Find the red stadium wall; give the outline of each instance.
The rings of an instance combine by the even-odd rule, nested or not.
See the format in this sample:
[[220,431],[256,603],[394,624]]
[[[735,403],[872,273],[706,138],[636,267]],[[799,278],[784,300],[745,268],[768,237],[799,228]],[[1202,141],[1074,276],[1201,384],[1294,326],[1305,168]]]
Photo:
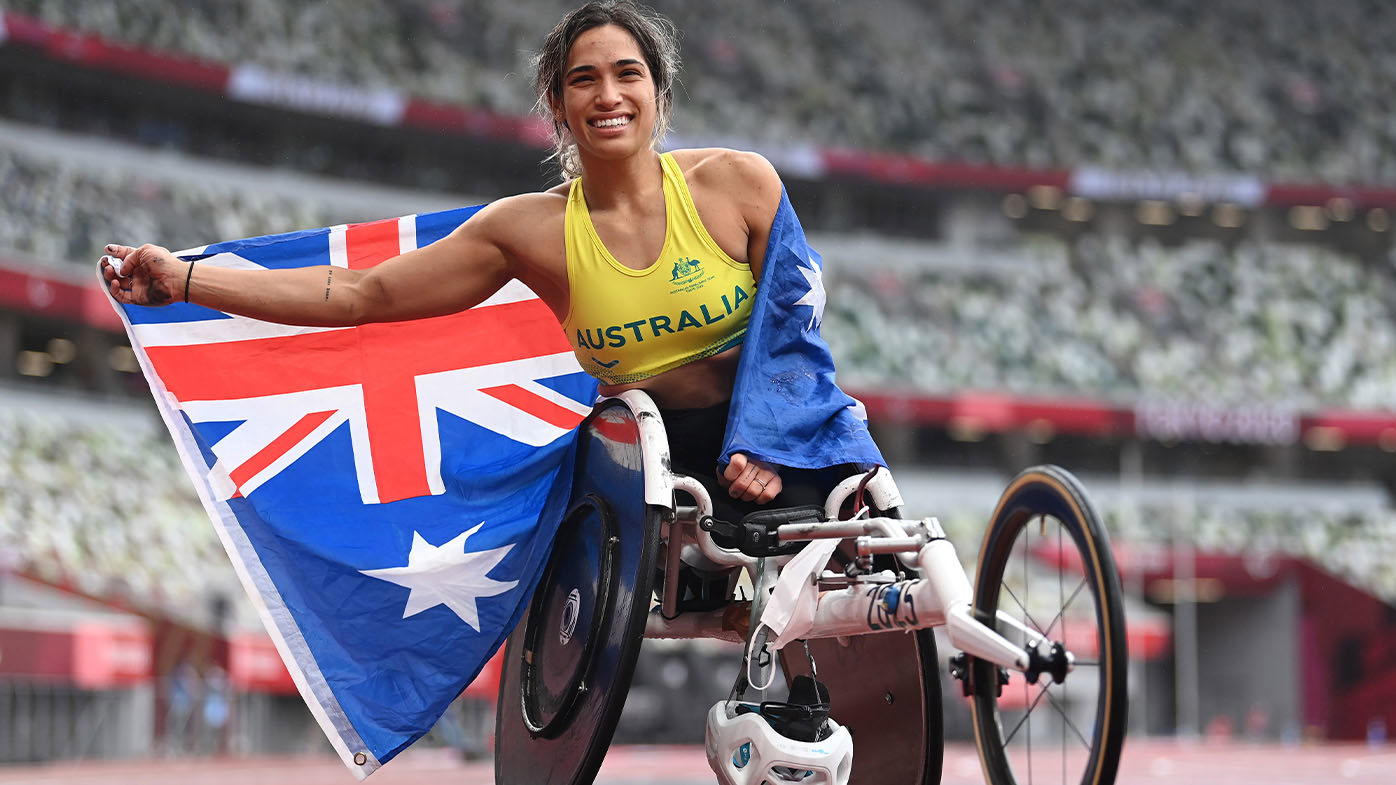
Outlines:
[[1305,563],[1296,566],[1301,582],[1306,658],[1305,669],[1306,691],[1305,720],[1329,739],[1354,740],[1367,738],[1369,724],[1378,719],[1387,728],[1396,728],[1396,609],[1391,606]]
[[0,628],[0,678],[67,684],[93,690],[121,688],[149,682],[152,676],[152,637],[149,631],[139,626],[110,624],[99,622],[80,622],[65,630],[11,628]]
[[[1358,740],[1367,738],[1369,724],[1376,720],[1396,730],[1396,608],[1300,559],[1282,557],[1264,562],[1262,567],[1240,555],[1199,553],[1194,568],[1196,580],[1208,582],[1226,597],[1262,596],[1279,590],[1290,581],[1298,583],[1300,616],[1295,639],[1276,640],[1274,644],[1298,649],[1300,684],[1275,683],[1274,690],[1299,689],[1302,722],[1308,734],[1335,740]],[[1148,585],[1173,579],[1171,560],[1125,550],[1120,561],[1123,573],[1136,573]]]

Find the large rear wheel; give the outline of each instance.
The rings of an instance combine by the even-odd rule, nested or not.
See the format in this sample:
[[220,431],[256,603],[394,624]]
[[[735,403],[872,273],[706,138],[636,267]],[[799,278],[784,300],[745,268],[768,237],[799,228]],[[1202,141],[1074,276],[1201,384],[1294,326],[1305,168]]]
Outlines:
[[526,614],[508,640],[504,657],[496,727],[495,780],[500,785],[590,785],[607,751],[622,710],[640,650],[651,599],[663,510],[646,504],[638,423],[628,407],[615,400],[602,403],[581,426],[570,506],[555,537],[550,560]]
[[[973,728],[985,776],[992,785],[1044,784],[1109,785],[1114,782],[1126,729],[1127,653],[1121,590],[1107,534],[1078,480],[1058,466],[1038,466],[1020,473],[1004,492],[981,547],[975,590],[975,616],[1009,639],[1025,645],[1039,638],[1044,671],[1032,683],[1024,674],[1012,672],[1004,684],[1004,671],[993,663],[972,658],[971,677]],[[1074,658],[1070,671],[1062,673],[1063,656],[1052,657],[1051,645],[1057,643]],[[1050,672],[1055,662],[1061,682]],[[1026,636],[1016,626],[1030,630]]]

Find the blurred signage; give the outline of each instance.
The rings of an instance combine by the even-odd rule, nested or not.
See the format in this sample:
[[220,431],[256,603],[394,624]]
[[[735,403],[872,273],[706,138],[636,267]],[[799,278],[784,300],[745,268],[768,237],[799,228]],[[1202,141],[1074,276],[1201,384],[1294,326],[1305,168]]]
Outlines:
[[401,122],[407,102],[406,96],[394,90],[365,88],[331,83],[300,76],[273,72],[252,65],[243,65],[232,68],[226,89],[228,97],[248,102],[283,107],[305,112],[363,120],[381,125],[396,125]]
[[115,626],[98,623],[79,623],[73,630],[74,648],[73,681],[79,686],[91,689],[102,689],[145,682],[150,680],[152,673],[152,636],[145,628],[133,626]]
[[297,690],[293,680],[273,642],[267,635],[259,633],[234,635],[229,642],[228,674],[230,683],[236,688],[244,691],[294,694]]
[[0,307],[76,322],[111,330],[121,330],[121,322],[109,304],[108,298],[101,288],[94,273],[90,285],[84,285],[56,273],[30,272],[0,266]]
[[152,676],[152,639],[148,630],[140,625],[99,622],[80,622],[66,629],[0,628],[0,677],[73,685],[87,689],[107,689],[149,682]]
[[0,12],[0,45],[15,45],[36,49],[53,60],[116,73],[130,74],[156,81],[220,91],[227,79],[228,69],[223,65],[199,60],[187,56],[144,49],[109,40],[99,35],[50,26],[34,18],[7,12]]
[[1198,441],[1214,443],[1261,444],[1292,444],[1298,440],[1300,433],[1300,418],[1297,412],[1285,408],[1266,406],[1225,407],[1195,402],[1166,402],[1153,401],[1138,403],[1134,413],[1136,435],[1161,441]]
[[1256,177],[1237,175],[1200,176],[1181,172],[1120,172],[1091,167],[1082,167],[1072,171],[1069,188],[1072,193],[1090,198],[1109,201],[1143,199],[1173,200],[1190,196],[1209,202],[1224,202],[1250,206],[1261,205],[1265,200],[1267,191],[1265,182]]

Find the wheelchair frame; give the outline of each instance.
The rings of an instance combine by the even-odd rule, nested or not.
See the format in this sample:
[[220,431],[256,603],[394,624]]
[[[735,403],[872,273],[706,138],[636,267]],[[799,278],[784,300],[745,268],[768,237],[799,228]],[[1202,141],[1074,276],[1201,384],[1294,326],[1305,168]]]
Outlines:
[[[781,544],[829,538],[853,538],[859,558],[890,553],[925,577],[902,580],[889,571],[850,576],[826,571],[818,577],[821,587],[838,586],[821,592],[812,625],[802,638],[828,638],[945,626],[952,646],[1007,669],[1026,673],[1050,653],[1038,648],[1048,642],[1004,612],[996,617],[1022,635],[1026,645],[1015,644],[975,618],[972,611],[973,592],[964,569],[936,519],[907,520],[885,517],[837,521],[838,511],[864,480],[860,475],[843,480],[830,492],[824,507],[826,522],[786,524],[776,530]],[[645,393],[632,389],[615,396],[633,411],[640,430],[647,503],[671,510],[660,536],[665,571],[660,603],[648,618],[644,637],[677,639],[710,638],[743,643],[759,621],[767,591],[756,591],[749,620],[740,620],[729,610],[677,614],[678,578],[685,548],[695,548],[712,565],[746,569],[754,587],[772,584],[760,558],[718,545],[700,523],[713,509],[706,487],[693,478],[670,471],[667,439],[658,409]],[[865,483],[878,510],[895,511],[904,503],[889,473],[879,472]],[[688,493],[697,503],[693,506],[676,505],[674,491]],[[1064,651],[1066,671],[1072,670],[1074,655]],[[779,565],[789,557],[770,557]]]
[[[859,782],[937,783],[942,775],[943,729],[934,627],[944,626],[957,654],[947,659],[970,705],[975,740],[986,779],[995,785],[1019,785],[1015,767],[1024,763],[1033,782],[1032,711],[1044,700],[1058,712],[1047,733],[1060,736],[1060,753],[1039,754],[1038,764],[1082,766],[1081,785],[1111,785],[1117,770],[1127,719],[1127,652],[1120,587],[1106,532],[1079,482],[1057,466],[1032,467],[1013,478],[985,531],[973,585],[936,519],[903,520],[903,500],[890,475],[880,469],[841,481],[828,496],[821,514],[795,509],[766,516],[771,523],[713,521],[709,492],[697,479],[672,472],[666,433],[659,411],[645,392],[627,391],[596,403],[597,426],[580,443],[568,518],[592,558],[579,560],[556,543],[539,591],[507,644],[496,729],[496,780],[511,785],[585,785],[593,781],[616,726],[643,638],[709,638],[745,644],[741,670],[728,700],[741,702],[748,686],[763,689],[775,672],[770,642],[803,641],[811,677],[816,655],[832,665],[825,678],[842,692],[848,727],[868,745],[874,765],[852,772]],[[1049,519],[1055,521],[1059,610],[1043,627],[1025,604],[1029,582],[1025,533],[1032,524],[1045,536]],[[1076,656],[1067,649],[1067,608],[1089,587],[1095,633]],[[1023,674],[1024,711],[1016,723],[1001,711],[1011,671]],[[598,586],[587,625],[579,625],[577,587]],[[1089,668],[1084,701],[1065,692],[1069,672]],[[1065,544],[1080,558],[1081,580],[1067,596],[1061,568],[1074,570]],[[1022,558],[1022,599],[1013,592],[1004,569]],[[806,669],[788,646],[780,653],[787,677]],[[752,599],[734,598],[739,569],[751,578]],[[1067,709],[1094,706],[1092,722],[1077,727]],[[837,518],[853,495],[861,509],[850,521]],[[714,538],[714,530],[738,540],[735,549]],[[832,549],[812,552],[800,545],[817,540]],[[1026,723],[1026,743],[1009,747]],[[693,506],[677,504],[679,491],[693,497]],[[765,621],[774,594],[784,599]],[[625,423],[603,413],[623,409]],[[1068,746],[1068,729],[1081,743]],[[692,588],[701,596],[680,600]],[[567,648],[579,636],[584,647]]]

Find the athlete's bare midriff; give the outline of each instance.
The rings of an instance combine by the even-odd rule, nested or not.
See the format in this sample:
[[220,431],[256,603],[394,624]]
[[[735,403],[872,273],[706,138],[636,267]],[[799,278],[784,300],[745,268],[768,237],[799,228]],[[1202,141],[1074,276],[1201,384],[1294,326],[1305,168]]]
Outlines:
[[602,385],[599,392],[604,395],[615,395],[625,390],[638,389],[646,391],[660,409],[679,409],[702,408],[719,404],[730,399],[742,347],[738,346],[719,354],[694,361],[641,381],[622,385]]

